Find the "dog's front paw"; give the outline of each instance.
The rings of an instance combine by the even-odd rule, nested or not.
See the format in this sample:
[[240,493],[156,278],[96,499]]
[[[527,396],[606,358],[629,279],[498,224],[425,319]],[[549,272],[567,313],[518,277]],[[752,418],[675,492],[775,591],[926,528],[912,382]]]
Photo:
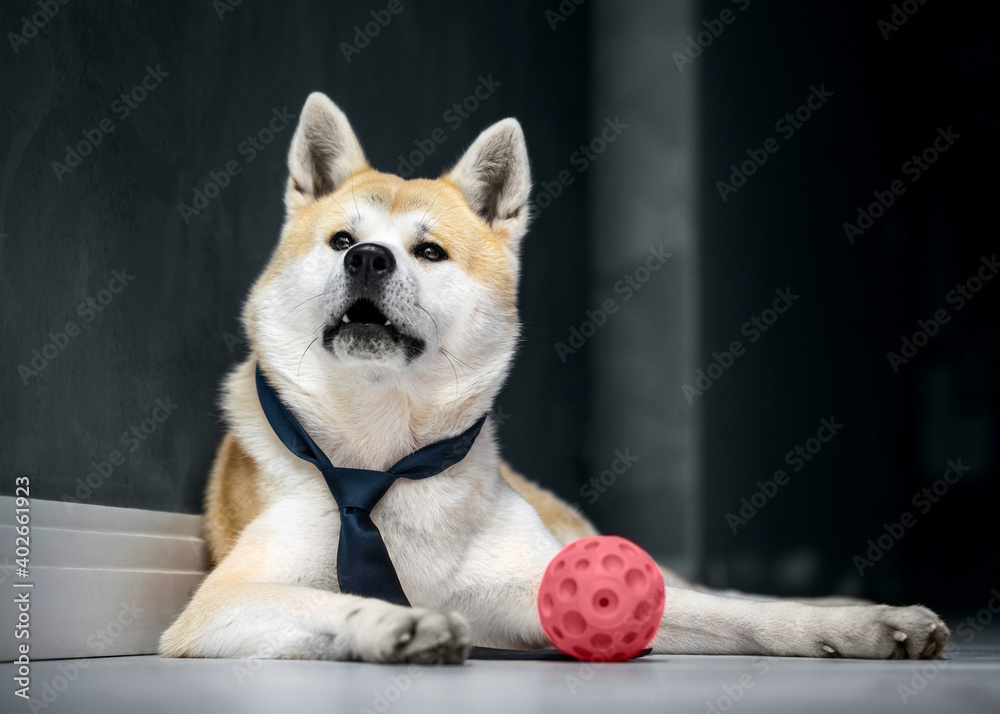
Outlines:
[[817,656],[882,659],[927,659],[939,657],[943,654],[949,639],[949,630],[943,621],[931,610],[922,606],[895,607],[883,605],[866,607],[852,607],[838,608],[846,621],[818,641]]
[[458,613],[447,613],[421,608],[409,608],[390,605],[363,618],[359,618],[357,637],[357,654],[362,661],[382,663],[451,664],[463,663],[471,648],[470,627]]

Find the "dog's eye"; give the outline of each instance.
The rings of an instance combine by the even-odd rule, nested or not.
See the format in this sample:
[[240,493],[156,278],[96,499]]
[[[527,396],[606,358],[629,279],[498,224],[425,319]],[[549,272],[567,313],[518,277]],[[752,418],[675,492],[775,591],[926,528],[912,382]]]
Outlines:
[[330,246],[337,251],[343,251],[348,249],[356,242],[353,236],[345,231],[337,231],[332,237],[329,242]]
[[438,262],[447,259],[447,255],[441,247],[433,243],[423,243],[415,249],[414,254],[419,258],[432,262]]

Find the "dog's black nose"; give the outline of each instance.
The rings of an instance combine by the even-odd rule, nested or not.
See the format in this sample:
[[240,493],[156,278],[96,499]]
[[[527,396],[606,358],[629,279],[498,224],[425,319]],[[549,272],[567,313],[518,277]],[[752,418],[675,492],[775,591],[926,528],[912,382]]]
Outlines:
[[346,273],[352,278],[364,284],[377,283],[385,279],[395,270],[396,262],[391,251],[378,243],[359,243],[348,250],[344,257]]

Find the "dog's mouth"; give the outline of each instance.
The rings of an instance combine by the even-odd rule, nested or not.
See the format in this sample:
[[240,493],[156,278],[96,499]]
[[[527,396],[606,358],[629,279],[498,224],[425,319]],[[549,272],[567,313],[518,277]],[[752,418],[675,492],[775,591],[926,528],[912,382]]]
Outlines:
[[345,313],[341,319],[341,324],[349,326],[372,325],[393,329],[391,322],[374,303],[366,299],[358,299]]
[[372,301],[366,298],[361,298],[354,301],[343,314],[325,327],[323,334],[323,344],[328,349],[332,349],[335,341],[340,340],[345,343],[345,349],[356,356],[380,357],[394,348],[402,348],[408,360],[412,360],[423,351],[424,341],[405,332],[401,325],[397,325]]

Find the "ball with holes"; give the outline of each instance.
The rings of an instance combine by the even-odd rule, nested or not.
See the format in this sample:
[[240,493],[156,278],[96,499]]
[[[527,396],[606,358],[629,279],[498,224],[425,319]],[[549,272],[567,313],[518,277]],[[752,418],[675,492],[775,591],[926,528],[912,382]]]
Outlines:
[[665,606],[665,588],[662,573],[651,557],[634,543],[618,536],[595,536],[573,542],[564,547],[550,563],[543,575],[538,595],[538,606],[541,624],[550,641],[564,653],[585,661],[621,661],[635,657],[650,645],[656,633]]

